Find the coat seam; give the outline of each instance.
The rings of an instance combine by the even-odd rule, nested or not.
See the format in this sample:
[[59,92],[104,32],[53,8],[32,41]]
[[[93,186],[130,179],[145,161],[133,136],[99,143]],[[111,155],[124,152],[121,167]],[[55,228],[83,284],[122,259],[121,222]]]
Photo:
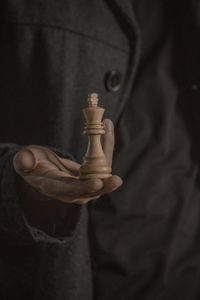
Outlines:
[[117,50],[124,52],[125,54],[129,54],[129,53],[128,49],[122,48],[116,45],[114,45],[106,41],[86,34],[69,27],[64,27],[51,24],[39,23],[18,22],[13,21],[5,22],[6,21],[2,22],[0,20],[0,24],[5,24],[3,25],[9,24],[13,24],[19,26],[31,26],[40,27],[49,28],[57,30],[69,31],[70,32],[81,36],[95,41],[101,43],[102,43]]

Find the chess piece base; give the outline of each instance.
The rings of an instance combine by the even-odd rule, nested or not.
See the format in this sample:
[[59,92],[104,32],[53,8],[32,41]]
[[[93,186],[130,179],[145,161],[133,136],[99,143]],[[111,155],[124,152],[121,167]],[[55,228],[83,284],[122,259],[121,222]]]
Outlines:
[[91,157],[88,156],[84,157],[84,162],[80,169],[80,174],[79,178],[81,179],[98,178],[102,179],[105,178],[112,176],[111,173],[112,169],[108,166],[107,167],[106,161],[104,156],[96,158],[97,157]]

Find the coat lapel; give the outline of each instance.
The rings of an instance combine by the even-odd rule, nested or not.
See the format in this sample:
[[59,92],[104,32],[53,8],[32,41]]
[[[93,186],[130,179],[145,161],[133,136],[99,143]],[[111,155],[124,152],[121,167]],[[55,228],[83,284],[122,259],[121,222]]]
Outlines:
[[126,76],[126,85],[124,89],[123,99],[120,110],[122,113],[124,109],[127,102],[130,98],[130,94],[131,94],[135,78],[139,63],[140,58],[141,40],[141,36],[140,31],[134,12],[133,8],[131,4],[131,0],[105,0],[115,16],[121,27],[124,33],[127,37],[129,42],[130,50],[129,65]]
[[113,1],[118,8],[119,8],[121,12],[127,20],[129,22],[130,26],[134,27],[135,21],[134,23],[135,18],[133,8],[130,0],[123,0],[125,1],[119,0],[113,0]]

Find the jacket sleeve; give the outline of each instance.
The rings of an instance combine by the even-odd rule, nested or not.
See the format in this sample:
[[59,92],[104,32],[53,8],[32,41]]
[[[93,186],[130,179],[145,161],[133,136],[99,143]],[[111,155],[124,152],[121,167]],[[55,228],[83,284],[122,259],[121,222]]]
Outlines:
[[[37,208],[34,207],[34,200],[32,209],[38,211],[39,207],[38,221],[31,222],[25,214],[20,203],[21,203],[19,187],[20,176],[15,171],[13,165],[13,157],[23,146],[15,144],[7,144],[1,143],[0,146],[0,243],[17,244],[28,244],[37,242],[54,243],[65,243],[73,238],[80,223],[81,209],[81,205],[63,203],[54,199],[45,199],[46,201],[39,200],[35,198],[35,204]],[[69,158],[73,158],[68,154],[63,152],[62,150],[48,147],[62,157]],[[44,227],[39,225],[45,221],[46,223],[46,231]],[[28,204],[29,199],[24,199]],[[55,216],[55,211],[56,213],[56,219]]]

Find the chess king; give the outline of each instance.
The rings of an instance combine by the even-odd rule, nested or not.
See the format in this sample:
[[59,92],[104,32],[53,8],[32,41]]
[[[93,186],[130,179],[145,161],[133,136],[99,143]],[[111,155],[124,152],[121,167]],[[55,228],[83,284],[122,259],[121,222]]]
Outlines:
[[102,119],[104,113],[104,109],[98,106],[98,94],[94,93],[88,95],[88,105],[90,106],[82,110],[86,121],[86,125],[84,129],[84,134],[88,135],[88,144],[87,151],[83,159],[83,163],[80,168],[80,179],[102,178],[106,178],[111,176],[111,168],[109,167],[101,145],[101,135],[106,133],[103,126]]

